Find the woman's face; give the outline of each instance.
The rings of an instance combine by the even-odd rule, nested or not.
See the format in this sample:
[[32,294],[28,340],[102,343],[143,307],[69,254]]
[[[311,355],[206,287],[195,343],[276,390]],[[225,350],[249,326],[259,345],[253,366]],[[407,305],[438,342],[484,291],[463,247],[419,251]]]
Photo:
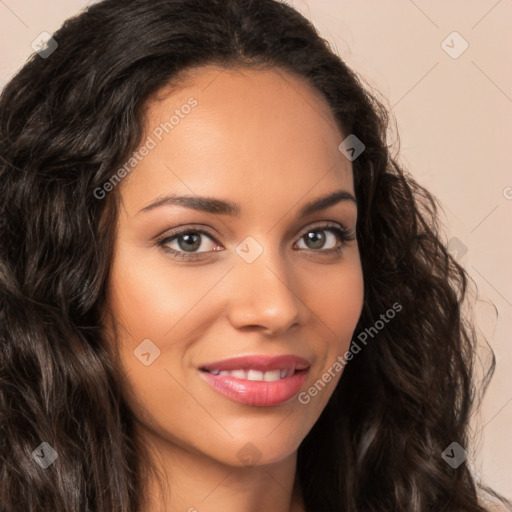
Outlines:
[[[227,71],[210,65],[190,72],[185,87],[151,101],[147,112],[146,129],[134,167],[119,185],[122,198],[117,238],[109,285],[109,310],[119,329],[119,353],[126,396],[142,432],[165,448],[183,449],[231,465],[272,463],[292,455],[320,415],[342,373],[333,369],[338,357],[347,351],[363,306],[363,280],[357,241],[345,240],[336,229],[355,230],[357,216],[351,163],[337,148],[345,137],[338,129],[328,106],[319,93],[301,80],[278,70]],[[338,192],[338,200],[316,203]],[[224,203],[237,206],[232,212]]]

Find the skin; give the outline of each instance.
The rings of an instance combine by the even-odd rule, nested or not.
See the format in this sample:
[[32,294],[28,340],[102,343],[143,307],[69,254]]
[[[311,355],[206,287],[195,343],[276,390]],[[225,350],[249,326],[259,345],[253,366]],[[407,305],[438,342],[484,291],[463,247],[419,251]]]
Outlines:
[[[117,346],[112,339],[122,369],[124,394],[137,419],[137,434],[151,453],[153,463],[170,485],[161,490],[153,476],[148,476],[144,511],[298,512],[304,510],[299,487],[295,484],[297,449],[322,412],[339,379],[341,371],[305,406],[295,398],[275,407],[255,407],[235,402],[219,394],[201,377],[198,367],[209,362],[244,355],[299,355],[312,364],[302,391],[311,387],[348,348],[363,305],[363,279],[357,240],[345,242],[328,229],[319,232],[326,240],[316,245],[303,236],[328,222],[355,231],[357,216],[356,202],[346,200],[304,217],[297,217],[302,205],[340,189],[354,194],[351,162],[337,149],[344,137],[323,97],[305,81],[279,70],[228,70],[209,65],[188,72],[177,89],[164,89],[148,103],[144,140],[192,95],[199,104],[173,128],[118,186],[122,202],[108,292],[109,317],[119,330]],[[239,203],[240,215],[214,214],[169,204],[140,212],[144,207],[168,194],[214,197]],[[200,235],[194,252],[200,255],[197,261],[174,259],[155,240],[178,227],[203,228],[212,236]],[[151,339],[161,354],[147,367],[133,353],[144,339]],[[254,262],[248,263],[235,250],[250,235],[264,250]],[[166,245],[188,255],[182,236]],[[253,455],[253,465],[248,466],[238,453],[242,448]],[[342,245],[341,254],[327,250]]]

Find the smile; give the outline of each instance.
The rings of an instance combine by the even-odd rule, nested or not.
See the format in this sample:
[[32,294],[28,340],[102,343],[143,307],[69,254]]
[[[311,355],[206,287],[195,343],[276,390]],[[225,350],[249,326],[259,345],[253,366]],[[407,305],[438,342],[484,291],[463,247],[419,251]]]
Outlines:
[[212,388],[227,398],[246,405],[264,407],[284,404],[296,396],[304,384],[310,365],[306,359],[296,356],[288,356],[271,357],[262,356],[251,356],[231,359],[208,364],[200,367],[201,375]]

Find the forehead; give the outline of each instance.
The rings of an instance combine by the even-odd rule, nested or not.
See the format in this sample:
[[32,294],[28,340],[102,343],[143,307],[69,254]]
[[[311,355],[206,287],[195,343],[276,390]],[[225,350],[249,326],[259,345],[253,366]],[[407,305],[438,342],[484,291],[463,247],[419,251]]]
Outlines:
[[[180,127],[174,124],[172,130],[178,137],[180,131],[184,135],[204,135],[207,129],[208,138],[202,138],[203,145],[209,142],[217,146],[220,142],[227,146],[228,140],[214,138],[230,132],[240,141],[245,141],[249,147],[266,138],[266,144],[281,145],[285,143],[295,145],[299,154],[299,143],[306,144],[306,149],[316,146],[320,151],[327,146],[332,151],[332,142],[336,143],[342,135],[336,123],[329,106],[321,93],[304,79],[277,68],[252,69],[248,68],[228,69],[212,65],[188,70],[174,86],[161,88],[147,105],[145,119],[145,129],[148,134],[161,124],[169,121],[173,113],[178,114]],[[191,115],[181,113],[191,96],[198,102]],[[187,117],[192,118],[185,123],[180,122]]]
[[337,125],[328,104],[319,91],[304,80],[279,69],[227,69],[214,66],[207,66],[188,71],[176,86],[163,88],[148,101],[145,113],[143,143],[151,139],[154,144],[150,152],[136,167],[124,189],[128,193],[136,189],[138,198],[150,200],[160,193],[171,191],[212,195],[217,189],[222,196],[233,194],[240,195],[266,191],[268,199],[283,200],[283,191],[292,199],[319,185],[322,191],[343,188],[352,190],[352,165],[337,148],[344,137]]

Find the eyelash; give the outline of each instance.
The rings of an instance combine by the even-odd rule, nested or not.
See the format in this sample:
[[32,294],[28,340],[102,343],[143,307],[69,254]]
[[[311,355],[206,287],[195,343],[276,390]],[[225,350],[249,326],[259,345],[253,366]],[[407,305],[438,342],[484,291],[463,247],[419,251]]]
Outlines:
[[[207,251],[192,253],[188,253],[184,251],[178,251],[167,246],[167,244],[173,241],[183,235],[191,233],[205,235],[216,243],[218,243],[216,239],[207,231],[200,228],[189,228],[173,232],[170,234],[166,234],[156,240],[156,244],[160,247],[173,258],[190,261],[196,261],[205,254],[218,251]],[[354,230],[349,230],[338,225],[329,224],[325,224],[320,226],[315,226],[305,231],[299,238],[300,241],[307,233],[321,231],[330,231],[337,236],[341,243],[334,248],[324,250],[320,249],[318,250],[310,249],[311,251],[326,254],[330,254],[335,253],[339,256],[348,242],[356,239],[356,235]]]

